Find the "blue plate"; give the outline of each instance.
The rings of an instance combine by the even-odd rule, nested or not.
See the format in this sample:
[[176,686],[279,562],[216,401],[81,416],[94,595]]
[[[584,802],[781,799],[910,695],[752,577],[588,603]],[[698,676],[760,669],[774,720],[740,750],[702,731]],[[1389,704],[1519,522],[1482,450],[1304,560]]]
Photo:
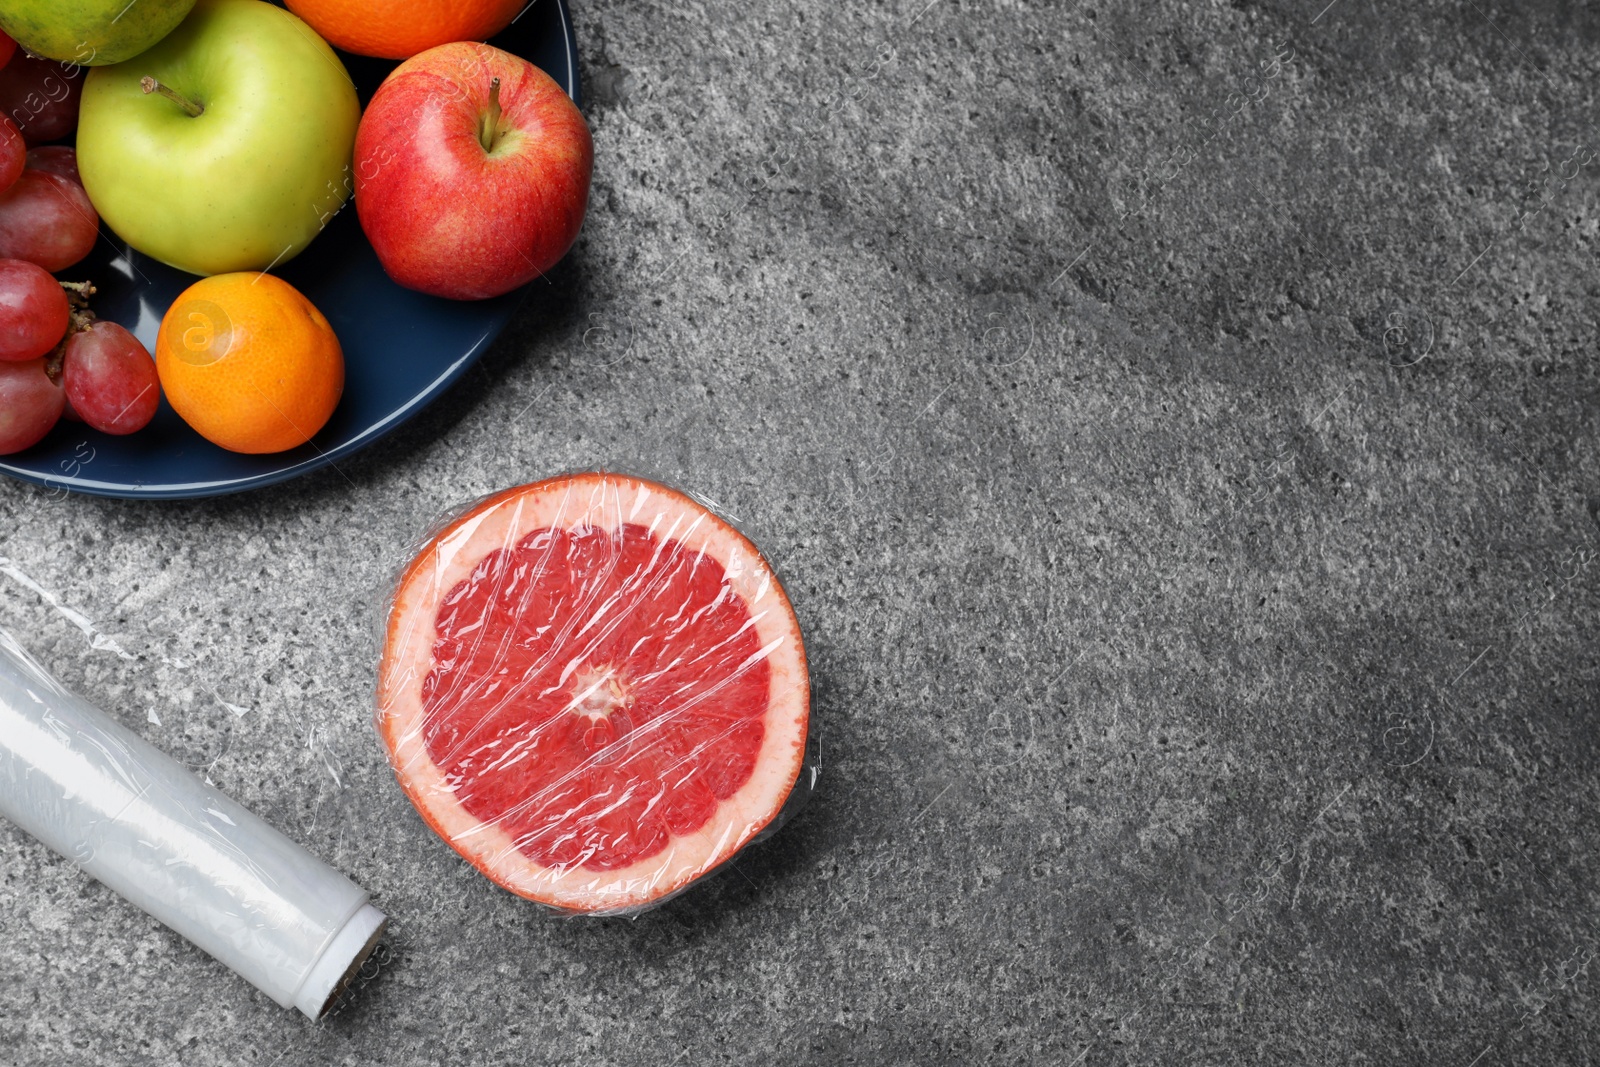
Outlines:
[[[0,471],[35,484],[107,497],[175,499],[211,497],[278,483],[327,465],[371,444],[418,413],[462,376],[500,333],[520,303],[525,289],[483,302],[462,303],[433,298],[403,289],[386,276],[359,225],[353,205],[348,205],[303,254],[274,272],[301,290],[329,319],[343,344],[347,377],[344,395],[328,424],[310,443],[292,451],[262,457],[232,453],[210,444],[183,423],[164,401],[147,429],[118,438],[63,420],[37,447],[0,459]],[[92,303],[97,316],[126,325],[152,351],[161,318],[174,299],[197,279],[132,251],[108,235],[92,255],[62,276],[93,281],[100,291]],[[581,105],[574,36],[565,0],[537,0],[492,43],[541,66]],[[395,63],[342,55],[365,104]]]

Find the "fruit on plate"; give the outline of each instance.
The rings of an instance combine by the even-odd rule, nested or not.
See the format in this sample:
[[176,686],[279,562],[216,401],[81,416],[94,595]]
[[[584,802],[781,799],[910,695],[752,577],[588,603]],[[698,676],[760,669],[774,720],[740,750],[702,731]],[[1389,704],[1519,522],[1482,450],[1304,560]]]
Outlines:
[[70,308],[66,293],[50,273],[34,263],[13,259],[0,259],[0,361],[32,360],[50,354],[68,329]]
[[522,896],[569,912],[616,913],[658,903],[719,866],[777,821],[801,774],[809,720],[809,684],[802,639],[793,610],[769,565],[745,537],[692,499],[664,486],[622,475],[582,473],[512,489],[481,502],[433,535],[402,575],[390,604],[377,696],[376,722],[399,782],[428,825],[491,880]]
[[175,412],[204,438],[229,451],[254,454],[280,452],[306,443],[324,426],[339,401],[345,380],[341,345],[324,315],[292,285],[271,274],[234,273],[202,279],[179,296],[164,316],[158,334],[155,357],[160,384]]
[[81,187],[81,180],[77,166],[75,150],[71,146],[55,145],[48,145],[29,149],[26,155],[26,167],[59,175],[69,179]]
[[178,26],[193,5],[195,0],[6,0],[0,7],[0,26],[24,48],[41,57],[83,65],[108,65],[139,55]]
[[285,262],[304,249],[349,196],[351,151],[360,114],[356,91],[337,55],[297,17],[262,0],[201,0],[178,29],[132,61],[91,71],[85,89],[76,148],[83,183],[105,222],[135,249],[179,269],[203,275],[262,269]]
[[63,138],[71,134],[77,125],[82,90],[85,79],[83,70],[73,64],[39,59],[20,51],[0,71],[0,110],[16,124],[31,146]]
[[113,322],[90,320],[68,335],[63,355],[62,382],[68,405],[76,417],[101,432],[123,436],[144,428],[155,417],[160,395],[156,367],[149,352],[127,329]]
[[0,32],[0,68],[2,68],[11,60],[17,49],[16,41],[7,34]]
[[482,41],[504,29],[527,5],[529,0],[286,0],[287,5],[336,47],[355,54],[391,59],[406,59],[432,47],[451,42]]
[[20,176],[27,163],[28,148],[25,141],[17,127],[7,118],[0,116],[0,192],[9,189]]
[[40,441],[61,417],[84,422],[108,434],[129,434],[150,423],[159,404],[159,385],[151,355],[128,330],[114,323],[98,321],[87,306],[96,289],[90,282],[59,282],[35,263],[0,259],[0,455],[20,451]]
[[0,258],[22,259],[35,263],[49,271],[61,271],[79,262],[92,250],[98,236],[98,215],[81,185],[59,174],[26,168],[19,179],[0,196]]
[[570,249],[581,227],[587,206],[593,156],[590,132],[581,114],[555,81],[531,63],[485,44],[455,43],[431,49],[398,66],[381,85],[363,116],[356,144],[355,198],[361,224],[387,273],[399,284],[422,292],[455,299],[480,299],[507,293],[549,270]]
[[62,388],[46,374],[46,360],[42,358],[24,361],[0,361],[0,455],[7,455],[29,448],[48,434],[60,417],[65,400]]

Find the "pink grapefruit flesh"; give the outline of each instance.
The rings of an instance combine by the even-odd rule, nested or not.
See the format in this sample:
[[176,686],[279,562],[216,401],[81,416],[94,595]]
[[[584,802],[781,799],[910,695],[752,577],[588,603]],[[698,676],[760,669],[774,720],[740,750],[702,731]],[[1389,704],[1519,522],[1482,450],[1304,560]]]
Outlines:
[[745,537],[692,499],[652,482],[609,473],[561,477],[504,492],[478,505],[434,534],[403,574],[392,602],[379,682],[377,723],[399,781],[429,826],[492,880],[521,896],[572,912],[607,913],[636,909],[668,897],[725,861],[775,820],[801,774],[809,716],[809,685],[803,644],[793,609],[766,561]]

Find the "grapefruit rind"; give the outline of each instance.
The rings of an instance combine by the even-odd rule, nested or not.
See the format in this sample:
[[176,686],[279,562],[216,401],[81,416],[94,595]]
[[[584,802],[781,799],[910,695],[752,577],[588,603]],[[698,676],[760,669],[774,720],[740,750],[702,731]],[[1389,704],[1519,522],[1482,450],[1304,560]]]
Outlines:
[[[659,903],[721,865],[775,821],[797,783],[803,766],[809,719],[809,683],[802,637],[791,605],[766,560],[742,534],[684,494],[645,480],[610,473],[560,477],[503,492],[478,504],[434,534],[402,574],[391,602],[377,695],[376,723],[398,781],[429,826],[491,880],[522,897],[566,911],[596,914],[624,913]],[[770,683],[764,735],[751,777],[697,832],[672,838],[663,851],[616,870],[545,867],[522,851],[507,831],[468,812],[432,758],[424,740],[423,681],[431,670],[437,612],[442,598],[494,549],[509,550],[531,532],[545,528],[618,530],[624,523],[642,525],[722,564],[727,585],[745,601],[768,663]]]

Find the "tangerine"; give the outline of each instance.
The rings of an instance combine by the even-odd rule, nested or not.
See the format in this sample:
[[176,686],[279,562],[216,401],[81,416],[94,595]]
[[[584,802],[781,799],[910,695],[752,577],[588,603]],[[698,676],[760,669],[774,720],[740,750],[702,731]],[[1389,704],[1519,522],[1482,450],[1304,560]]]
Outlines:
[[366,56],[402,60],[441,44],[464,41],[485,41],[509,25],[526,4],[526,0],[286,0],[287,6],[336,48]]
[[306,443],[327,423],[343,392],[344,366],[341,345],[324,315],[292,285],[268,273],[243,272],[210,276],[190,286],[170,307],[160,326],[155,355],[159,380],[173,409],[203,437],[226,450],[254,454],[280,452]]

